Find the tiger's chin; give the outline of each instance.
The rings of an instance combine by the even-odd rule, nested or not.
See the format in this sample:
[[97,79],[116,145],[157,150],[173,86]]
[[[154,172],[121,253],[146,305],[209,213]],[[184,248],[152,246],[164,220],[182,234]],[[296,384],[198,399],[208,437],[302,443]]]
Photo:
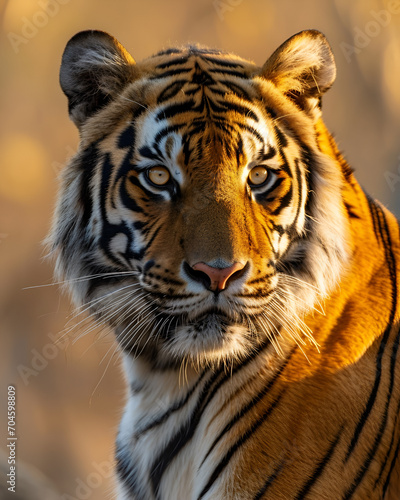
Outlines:
[[197,368],[210,367],[215,367],[222,363],[226,365],[232,365],[237,361],[242,360],[248,356],[254,349],[258,343],[256,338],[252,332],[244,324],[232,323],[222,320],[217,315],[211,314],[205,319],[193,324],[177,327],[172,338],[162,346],[161,351],[162,355],[179,360],[188,362]]
[[[161,327],[157,332],[150,328],[137,343],[133,337],[123,351],[134,358],[140,358],[147,359],[156,367],[176,366],[187,363],[198,369],[206,367],[217,367],[222,363],[228,366],[233,366],[237,361],[241,361],[256,350],[264,340],[254,329],[250,328],[246,320],[239,317],[234,318],[217,311],[209,311],[191,318],[186,317],[182,318],[172,317],[170,321],[165,320],[168,326],[163,332]],[[123,348],[123,340],[119,337],[117,329],[117,339]],[[127,329],[123,327],[122,332]]]

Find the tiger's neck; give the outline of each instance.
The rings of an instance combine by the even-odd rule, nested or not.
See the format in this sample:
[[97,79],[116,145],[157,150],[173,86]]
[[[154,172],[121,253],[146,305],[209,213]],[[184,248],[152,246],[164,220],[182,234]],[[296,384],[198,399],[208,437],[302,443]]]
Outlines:
[[[316,126],[318,145],[322,152],[332,158],[341,167],[343,178],[342,199],[349,223],[349,233],[347,239],[349,254],[349,261],[336,288],[323,304],[324,315],[312,314],[306,320],[322,349],[320,353],[307,350],[311,364],[317,367],[321,361],[333,371],[356,362],[373,343],[377,339],[381,336],[388,324],[395,324],[399,319],[399,288],[396,277],[400,274],[399,235],[399,224],[395,217],[377,202],[368,196],[359,185],[346,161],[340,152],[332,136],[326,128],[322,120],[318,120]],[[324,344],[331,351],[333,347],[340,353],[337,357],[324,355]],[[366,328],[360,328],[356,318],[363,318]]]
[[[251,403],[253,390],[267,392],[266,381],[271,387],[288,362],[276,354],[271,345],[230,369],[223,366],[198,371],[188,365],[184,370],[175,369],[155,371],[152,363],[125,356],[125,372],[128,377],[129,395],[117,441],[117,457],[118,469],[123,489],[119,498],[149,499],[154,498],[198,498],[205,486],[204,478],[212,475],[212,469],[215,464],[215,454],[223,443],[224,433],[221,433],[221,422],[228,423],[234,414],[240,414],[244,400]],[[226,498],[223,483],[216,498]]]

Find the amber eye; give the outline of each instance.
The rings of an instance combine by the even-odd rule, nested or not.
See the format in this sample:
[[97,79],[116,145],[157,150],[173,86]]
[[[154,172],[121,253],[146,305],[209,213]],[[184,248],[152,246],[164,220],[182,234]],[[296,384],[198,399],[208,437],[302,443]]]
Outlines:
[[166,185],[169,181],[171,177],[169,170],[166,168],[161,166],[157,166],[155,167],[149,168],[147,171],[147,175],[150,181],[157,186],[162,186]]
[[250,170],[248,178],[250,184],[254,186],[259,186],[266,182],[266,179],[267,181],[269,175],[269,171],[265,167],[261,166],[256,166]]

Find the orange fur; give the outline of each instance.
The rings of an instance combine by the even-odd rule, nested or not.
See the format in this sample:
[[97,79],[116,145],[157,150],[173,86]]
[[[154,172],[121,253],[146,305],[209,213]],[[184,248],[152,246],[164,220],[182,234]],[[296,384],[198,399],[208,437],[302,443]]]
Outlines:
[[[178,494],[186,498],[304,500],[398,500],[400,493],[400,375],[398,346],[400,318],[400,227],[393,215],[363,192],[323,122],[319,104],[322,94],[332,85],[336,71],[333,56],[325,37],[316,31],[304,31],[285,42],[261,68],[236,56],[198,47],[169,50],[137,64],[116,40],[102,32],[84,32],[71,39],[63,57],[60,82],[69,100],[71,117],[81,132],[81,149],[65,170],[51,238],[59,274],[67,276],[76,303],[89,302],[91,313],[101,322],[112,326],[123,349],[139,417],[131,404],[121,427],[117,456],[124,498],[171,499]],[[210,286],[202,269],[240,269],[220,291]],[[181,423],[181,392],[202,404]],[[146,176],[150,168],[161,166],[168,180],[164,187],[153,183]],[[268,181],[259,186],[250,181],[252,168],[263,167]],[[161,417],[153,402],[157,390],[169,409]],[[150,470],[140,461],[151,455]]]

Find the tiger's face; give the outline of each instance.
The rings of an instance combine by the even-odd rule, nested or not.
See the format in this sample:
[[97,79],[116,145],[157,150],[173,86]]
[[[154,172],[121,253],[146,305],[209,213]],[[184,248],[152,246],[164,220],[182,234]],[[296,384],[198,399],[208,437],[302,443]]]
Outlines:
[[95,317],[113,327],[122,348],[135,356],[144,355],[156,364],[180,363],[186,359],[201,364],[239,359],[268,343],[279,353],[291,339],[302,343],[309,332],[300,318],[338,282],[346,257],[346,224],[341,196],[341,172],[333,160],[320,151],[315,124],[319,121],[319,97],[331,84],[335,76],[333,58],[325,38],[317,32],[304,32],[287,41],[261,69],[235,56],[194,47],[163,52],[137,65],[116,41],[102,32],[83,32],[72,39],[65,50],[61,72],[61,84],[69,100],[71,116],[81,131],[81,147],[64,172],[62,191],[51,238],[58,253],[58,270],[69,279],[77,303],[87,303]]

